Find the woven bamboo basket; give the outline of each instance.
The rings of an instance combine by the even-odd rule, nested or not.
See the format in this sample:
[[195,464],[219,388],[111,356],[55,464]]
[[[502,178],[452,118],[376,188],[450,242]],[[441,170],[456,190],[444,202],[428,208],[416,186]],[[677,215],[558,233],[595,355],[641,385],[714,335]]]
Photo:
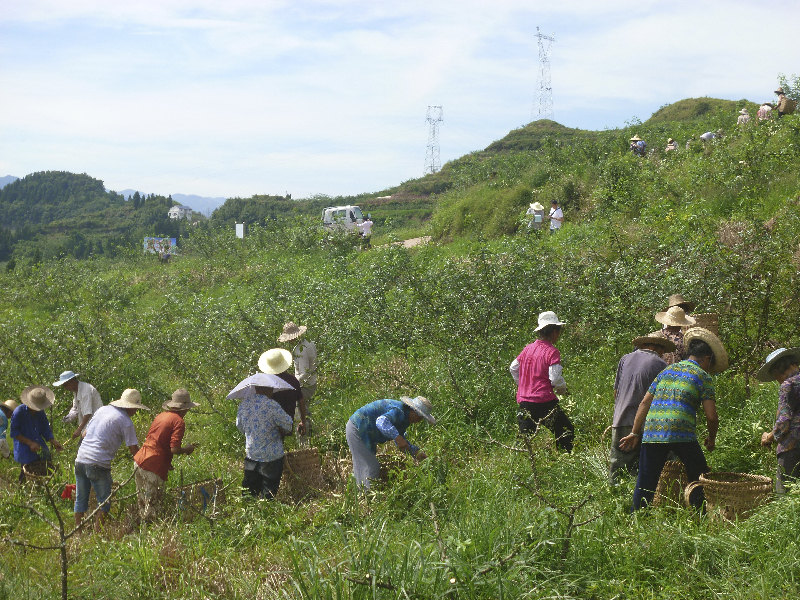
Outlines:
[[686,488],[688,481],[684,466],[681,461],[667,461],[662,470],[656,489],[652,505],[655,506],[680,506],[685,504],[684,497],[684,489]]
[[725,520],[746,519],[755,509],[769,501],[772,495],[773,483],[771,478],[764,476],[731,472],[720,472],[701,475],[699,481],[690,484],[685,488],[684,496],[687,503],[691,491],[701,485],[704,491],[707,511],[715,518],[720,518]]
[[55,464],[49,461],[41,460],[21,466],[26,480],[32,483],[43,483],[48,479],[56,472],[57,468]]
[[297,450],[285,453],[284,469],[281,482],[281,489],[295,500],[299,500],[307,496],[317,495],[322,490],[327,487],[323,478],[318,448],[310,448]]
[[719,330],[719,315],[716,313],[699,313],[689,315],[696,320],[695,325],[681,328],[684,332],[693,327],[701,327],[706,329],[717,335]]

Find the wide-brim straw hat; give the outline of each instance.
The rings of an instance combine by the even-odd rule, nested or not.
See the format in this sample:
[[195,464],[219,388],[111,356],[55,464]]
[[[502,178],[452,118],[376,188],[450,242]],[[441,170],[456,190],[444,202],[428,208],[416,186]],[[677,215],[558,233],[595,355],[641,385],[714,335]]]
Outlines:
[[637,135],[639,134],[635,134],[629,141],[644,141]]
[[58,380],[51,385],[58,387],[62,386],[65,383],[75,378],[79,377],[80,374],[77,374],[70,370],[61,373]]
[[684,309],[685,312],[690,313],[694,311],[696,307],[695,303],[687,301],[683,298],[682,294],[674,294],[669,297],[668,304],[668,309],[673,306],[679,306]]
[[774,380],[774,378],[771,374],[770,371],[773,365],[780,359],[786,356],[793,356],[800,361],[800,348],[779,348],[769,354],[765,360],[765,363],[760,368],[756,375],[757,379],[762,382],[768,382]]
[[745,115],[749,114],[748,110],[745,108],[744,108],[739,111],[740,114]]
[[298,326],[293,322],[289,322],[284,325],[282,334],[276,340],[281,343],[292,340],[298,338],[304,334],[307,330],[307,326]]
[[0,408],[4,409],[4,411],[9,411],[9,413],[13,413],[15,409],[20,405],[12,399],[10,399],[1,404],[0,403]]
[[277,374],[285,372],[292,364],[292,354],[287,350],[279,348],[273,348],[263,353],[258,360],[258,367],[263,373],[272,374]]
[[667,139],[668,143],[670,143],[674,142],[674,139],[670,137],[670,138]]
[[782,87],[778,87],[777,90],[774,91],[775,94],[785,94],[784,90]]
[[699,339],[705,342],[711,347],[715,360],[714,365],[710,367],[709,374],[718,374],[728,368],[728,355],[720,339],[713,332],[701,327],[693,327],[684,332],[684,342],[685,348],[688,348],[692,340]]
[[686,315],[684,309],[679,306],[672,306],[667,311],[656,313],[655,320],[665,325],[670,326],[688,327],[696,325],[696,319]]
[[121,396],[120,399],[110,402],[110,405],[120,408],[127,409],[129,408],[134,409],[152,410],[150,408],[142,404],[141,399],[141,395],[139,391],[135,389],[129,388],[124,391]]
[[562,326],[566,324],[566,322],[561,322],[553,311],[546,311],[539,314],[538,319],[538,325],[535,331],[539,331],[545,327],[549,325],[555,325]]
[[413,398],[406,396],[402,396],[399,400],[411,408],[432,425],[435,425],[436,421],[432,414],[432,404],[426,397],[418,396]]
[[677,348],[674,342],[665,337],[657,336],[643,336],[632,339],[632,344],[639,349],[643,345],[651,344],[659,346],[663,348],[665,352],[674,352]]
[[33,385],[25,388],[21,393],[21,400],[23,404],[34,410],[39,411],[48,408],[54,404],[55,400],[54,392],[45,386],[37,385]]
[[540,203],[538,201],[531,204],[529,206],[535,210],[540,210],[538,211],[544,210],[544,206]]
[[199,406],[199,404],[191,401],[189,393],[185,388],[179,388],[173,392],[171,400],[165,402],[161,405],[163,410],[188,410]]

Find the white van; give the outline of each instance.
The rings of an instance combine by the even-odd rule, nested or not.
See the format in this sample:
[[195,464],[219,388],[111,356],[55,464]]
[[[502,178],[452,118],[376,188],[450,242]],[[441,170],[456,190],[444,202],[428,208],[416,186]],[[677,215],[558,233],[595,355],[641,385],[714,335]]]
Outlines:
[[356,226],[362,224],[364,220],[362,212],[359,206],[353,205],[329,207],[324,209],[322,214],[323,224],[326,227],[342,227],[349,230],[356,228]]

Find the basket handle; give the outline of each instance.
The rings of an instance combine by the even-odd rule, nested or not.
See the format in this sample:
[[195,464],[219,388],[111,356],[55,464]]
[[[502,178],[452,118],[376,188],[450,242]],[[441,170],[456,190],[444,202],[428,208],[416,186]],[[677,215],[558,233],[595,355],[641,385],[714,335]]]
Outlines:
[[684,500],[686,505],[689,506],[690,504],[690,493],[697,487],[705,485],[699,481],[695,481],[688,484],[685,489],[684,494]]

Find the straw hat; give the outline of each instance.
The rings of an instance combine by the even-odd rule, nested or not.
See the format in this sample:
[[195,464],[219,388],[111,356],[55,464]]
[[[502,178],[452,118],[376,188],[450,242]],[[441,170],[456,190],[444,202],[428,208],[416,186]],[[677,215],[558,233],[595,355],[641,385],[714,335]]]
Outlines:
[[653,335],[654,336],[646,336],[634,338],[631,343],[636,347],[640,349],[642,345],[650,344],[660,346],[664,349],[664,352],[674,352],[677,347],[672,341],[667,338]]
[[690,313],[694,311],[696,307],[695,303],[684,300],[682,294],[674,294],[669,297],[668,304],[668,309],[674,306],[678,306],[684,309],[685,312]]
[[782,95],[780,94],[785,94],[784,90],[783,90],[782,86],[777,88],[774,93],[777,94]]
[[738,112],[743,115],[748,115],[749,113],[747,109],[745,108],[742,109]]
[[629,141],[644,141],[637,135],[639,134],[635,134]]
[[189,393],[185,388],[179,388],[173,392],[171,400],[165,402],[161,405],[163,410],[188,410],[199,406],[199,404],[191,401]]
[[560,322],[555,313],[551,311],[546,311],[539,314],[538,319],[538,326],[534,331],[539,331],[545,327],[549,325],[557,325],[561,326],[566,324],[566,322]]
[[56,387],[60,387],[65,383],[77,377],[81,374],[77,374],[70,370],[62,372],[60,376],[58,381],[54,382],[52,385]]
[[263,373],[272,374],[277,374],[285,372],[292,364],[292,354],[287,350],[279,348],[273,348],[263,353],[258,360],[258,367]]
[[800,361],[800,348],[793,348],[789,349],[783,348],[779,348],[769,354],[765,360],[765,362],[756,374],[757,379],[762,382],[768,382],[774,380],[774,378],[770,373],[772,366],[781,358],[785,356],[793,356]]
[[673,143],[674,141],[674,139],[670,137],[667,141],[669,142],[667,143]]
[[531,203],[530,206],[532,209],[537,210],[539,211],[544,210],[544,206],[537,201],[538,202]]
[[289,322],[284,325],[282,334],[276,340],[281,343],[292,340],[298,338],[304,334],[307,330],[307,326],[297,326],[294,322]]
[[34,410],[38,411],[46,409],[53,405],[55,398],[53,391],[45,386],[37,385],[33,385],[25,388],[21,393],[21,400],[23,404]]
[[0,405],[0,409],[4,410],[5,413],[7,410],[9,415],[19,406],[13,399],[9,399]]
[[685,348],[688,348],[691,342],[695,339],[699,339],[707,343],[711,347],[715,360],[715,364],[709,370],[709,374],[717,374],[728,368],[728,355],[721,341],[715,334],[708,330],[701,327],[693,327],[684,332],[684,340]]
[[673,306],[664,312],[660,312],[655,315],[655,320],[667,326],[677,326],[681,327],[688,326],[694,326],[697,320],[686,315],[684,309],[679,306]]
[[141,395],[138,390],[129,388],[123,392],[120,399],[110,402],[110,405],[120,408],[127,409],[131,408],[147,410],[152,410],[141,403]]
[[406,396],[402,396],[400,399],[403,403],[411,408],[432,425],[435,425],[436,421],[432,414],[432,404],[427,398],[420,396],[413,398]]

